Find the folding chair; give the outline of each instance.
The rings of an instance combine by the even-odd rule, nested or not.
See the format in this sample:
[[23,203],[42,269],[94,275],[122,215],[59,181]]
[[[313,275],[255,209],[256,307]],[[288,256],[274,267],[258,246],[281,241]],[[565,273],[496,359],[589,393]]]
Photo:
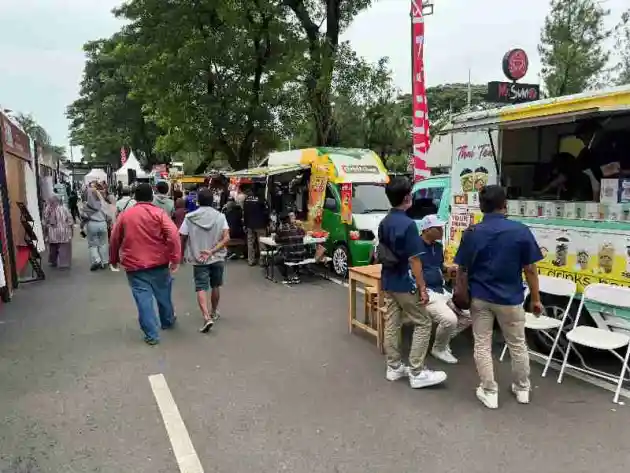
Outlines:
[[[566,279],[541,275],[539,278],[539,290],[541,293],[569,298],[568,303],[563,312],[562,317],[558,318],[551,317],[544,315],[537,316],[529,312],[525,312],[525,328],[531,330],[537,331],[554,343],[548,356],[530,349],[529,351],[547,360],[541,377],[545,377],[553,356],[555,350],[561,335],[564,322],[569,312],[577,290],[576,282]],[[507,344],[504,344],[499,360],[502,361],[507,351]],[[558,330],[554,338],[548,331],[555,329]],[[525,297],[529,292],[529,288],[525,288]]]
[[[630,299],[630,288],[601,284],[592,284],[585,288],[573,327],[566,335],[569,341],[557,382],[561,383],[567,366],[575,370],[586,373],[617,383],[613,403],[618,402],[630,355]],[[590,368],[586,369],[567,364],[569,353],[576,344],[596,349],[609,351],[623,363],[619,376],[615,377],[608,373]],[[578,324],[585,306],[597,324],[607,328],[599,328]],[[626,351],[624,358],[615,351],[625,347]],[[626,333],[619,332],[619,328]]]

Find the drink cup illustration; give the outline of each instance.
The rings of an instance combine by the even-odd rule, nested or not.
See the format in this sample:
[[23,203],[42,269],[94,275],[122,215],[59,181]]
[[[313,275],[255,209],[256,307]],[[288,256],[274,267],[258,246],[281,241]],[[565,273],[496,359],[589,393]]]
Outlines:
[[555,258],[553,262],[554,266],[566,266],[568,257],[569,247],[570,240],[566,237],[562,236],[556,239]]
[[588,270],[589,261],[590,257],[588,251],[582,249],[577,252],[577,259],[578,269],[581,270]]
[[480,192],[483,187],[487,185],[488,181],[488,171],[484,166],[480,166],[475,169],[474,176],[474,191]]
[[600,246],[598,254],[598,264],[601,270],[605,273],[611,273],[613,268],[614,258],[615,260],[615,249],[613,243],[607,242]]
[[474,189],[474,172],[468,168],[464,168],[460,173],[460,179],[463,192],[472,192]]

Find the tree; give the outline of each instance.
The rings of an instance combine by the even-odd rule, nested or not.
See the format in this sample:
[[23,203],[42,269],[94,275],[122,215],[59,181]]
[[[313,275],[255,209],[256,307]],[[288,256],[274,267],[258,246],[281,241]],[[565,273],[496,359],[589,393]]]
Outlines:
[[37,122],[31,114],[16,113],[13,117],[28,136],[32,140],[43,146],[47,147],[51,145],[51,138],[45,129],[37,123]]
[[620,24],[615,28],[616,50],[619,56],[619,61],[616,67],[616,71],[618,75],[616,81],[618,85],[630,84],[630,9],[622,13]]
[[551,8],[543,26],[538,49],[542,63],[542,78],[548,96],[553,97],[581,92],[596,83],[604,72],[609,59],[609,54],[605,46],[606,40],[611,36],[611,31],[606,29],[604,21],[610,11],[605,9],[595,0],[551,0]]
[[358,13],[371,5],[372,0],[282,0],[283,4],[292,11],[300,27],[307,46],[307,59],[304,65],[303,82],[306,93],[306,102],[309,108],[309,113],[314,130],[315,145],[339,145],[338,129],[335,124],[332,102],[333,89],[332,85],[335,68],[339,63],[337,55],[339,48],[339,37],[341,33],[351,22]]
[[143,111],[144,104],[139,100],[131,96],[131,86],[124,70],[125,66],[116,53],[126,39],[122,34],[117,34],[110,38],[89,42],[83,47],[87,57],[80,92],[80,97],[68,107],[67,116],[71,120],[70,133],[72,145],[83,145],[85,158],[91,161],[93,153],[99,161],[106,160],[118,166],[120,160],[120,150],[122,146],[129,147],[143,163],[147,166],[163,161],[163,157],[155,153],[155,147],[160,131],[152,121],[148,120]]
[[157,141],[157,149],[170,153],[193,147],[204,155],[206,164],[214,157],[225,157],[232,167],[237,169],[246,167],[257,153],[267,153],[262,147],[273,141],[270,137],[282,135],[282,108],[296,95],[289,82],[294,75],[292,58],[303,54],[278,3],[270,0],[253,0],[246,2],[216,2],[212,0],[130,0],[115,13],[130,23],[123,29],[128,41],[117,51],[119,60],[127,62],[126,72],[132,85],[131,96],[144,102],[143,111],[166,132]]

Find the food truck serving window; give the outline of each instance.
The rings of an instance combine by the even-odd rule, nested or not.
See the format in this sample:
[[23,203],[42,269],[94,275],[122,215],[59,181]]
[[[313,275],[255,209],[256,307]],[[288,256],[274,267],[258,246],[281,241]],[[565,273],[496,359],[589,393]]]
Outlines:
[[507,212],[529,217],[546,217],[597,220],[623,220],[623,204],[630,204],[630,112],[626,106],[615,109],[591,109],[577,113],[521,120],[501,128],[501,165],[502,181],[507,188],[512,207]]

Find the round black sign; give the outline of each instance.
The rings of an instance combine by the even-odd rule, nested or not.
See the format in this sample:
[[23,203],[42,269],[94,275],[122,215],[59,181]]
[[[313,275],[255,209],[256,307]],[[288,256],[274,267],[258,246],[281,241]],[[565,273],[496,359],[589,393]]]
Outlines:
[[512,49],[504,55],[502,64],[504,73],[509,80],[516,81],[521,79],[526,75],[528,68],[528,57],[524,50],[520,49]]

